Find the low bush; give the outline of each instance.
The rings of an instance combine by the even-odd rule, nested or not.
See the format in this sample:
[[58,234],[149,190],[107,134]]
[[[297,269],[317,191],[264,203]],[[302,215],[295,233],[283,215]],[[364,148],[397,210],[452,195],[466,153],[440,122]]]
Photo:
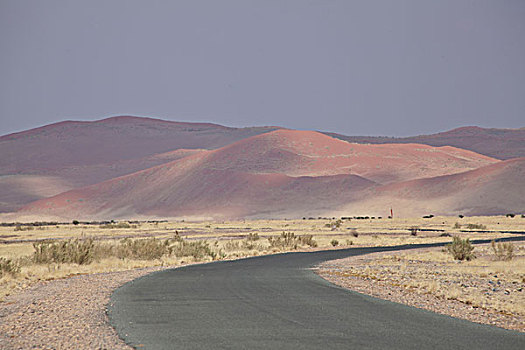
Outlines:
[[33,261],[40,264],[51,263],[75,263],[81,265],[91,263],[95,257],[95,242],[91,239],[81,241],[79,240],[69,240],[58,242],[40,242],[32,244],[35,250],[33,257]]
[[455,229],[461,229],[462,225],[457,222],[456,222],[453,227]]
[[335,221],[331,221],[330,223],[325,224],[325,227],[328,227],[332,229],[333,230],[337,229],[335,228],[340,228],[341,225],[343,221],[340,219],[339,219]]
[[289,248],[296,249],[298,244],[297,239],[297,238],[293,232],[284,232],[278,237],[268,237],[268,241],[270,245],[271,248],[278,248],[282,249]]
[[358,233],[356,229],[351,229],[350,232],[352,236],[357,238],[359,234]]
[[160,259],[164,255],[168,255],[172,253],[172,248],[168,239],[164,240],[155,239],[155,238],[133,240],[128,238],[121,241],[119,245],[116,247],[114,255],[121,259],[128,258],[140,260],[149,260]]
[[417,236],[417,231],[418,233],[419,227],[417,226],[412,226],[409,230],[411,235],[413,236]]
[[466,227],[468,229],[473,229],[482,230],[486,229],[486,226],[482,224],[475,224],[469,223],[471,224],[467,224]]
[[[105,229],[123,229],[132,228],[132,227],[129,223],[125,222],[121,222],[119,223],[110,223],[98,226],[100,227],[98,228]],[[136,225],[134,225],[135,227],[133,228],[136,228]]]
[[224,249],[228,250],[226,251],[231,251],[240,250],[241,248],[241,243],[238,241],[228,240],[224,245]]
[[335,239],[333,239],[330,243],[331,245],[335,247],[339,245],[339,241]]
[[310,246],[311,247],[317,247],[318,245],[316,241],[314,240],[312,235],[302,235],[304,236],[299,236],[299,240],[301,244]]
[[120,259],[152,260],[159,259],[163,256],[173,255],[177,257],[183,257],[192,256],[196,259],[201,259],[209,256],[213,259],[217,259],[217,253],[212,250],[207,243],[202,241],[188,242],[176,235],[176,239],[167,239],[163,240],[154,238],[140,239],[131,239],[127,238],[118,242],[110,243],[102,243],[93,241],[93,239],[79,240],[68,240],[57,242],[40,242],[32,244],[35,250],[32,257],[32,262],[40,264],[59,263],[72,263],[82,265],[88,264],[105,258],[116,257]]
[[28,226],[16,225],[15,229],[13,230],[16,231],[29,231],[34,230],[34,227],[32,226]]
[[19,273],[20,271],[20,264],[16,261],[12,259],[8,259],[6,258],[0,257],[0,277],[2,277],[7,274],[13,275],[13,276]]
[[505,242],[497,243],[493,240],[491,243],[491,246],[494,252],[496,259],[498,260],[511,261],[514,256],[514,248],[513,244],[509,242]]
[[452,255],[455,260],[461,260],[459,261],[465,260],[469,261],[475,258],[475,254],[473,252],[474,248],[467,237],[467,239],[462,239],[456,236],[457,237],[453,237],[453,242],[447,245],[448,252]]
[[184,257],[191,256],[197,259],[201,259],[209,256],[210,257],[215,260],[218,256],[218,254],[212,250],[207,242],[201,241],[187,242],[189,241],[183,241],[178,243],[172,247],[172,254],[178,257]]
[[259,233],[249,233],[246,238],[249,241],[256,241],[260,239],[259,235],[257,234]]

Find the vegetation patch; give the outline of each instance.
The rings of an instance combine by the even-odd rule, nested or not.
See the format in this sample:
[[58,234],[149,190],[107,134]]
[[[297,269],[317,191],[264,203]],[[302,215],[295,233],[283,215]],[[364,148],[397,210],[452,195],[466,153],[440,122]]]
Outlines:
[[514,246],[512,243],[508,242],[497,243],[493,240],[491,243],[491,246],[493,250],[495,256],[497,260],[510,261],[514,256]]
[[484,230],[487,228],[485,225],[481,224],[478,224],[470,223],[466,225],[467,230],[468,229],[475,230]]
[[457,237],[453,237],[453,242],[447,245],[448,252],[452,255],[455,260],[461,260],[459,261],[465,260],[469,261],[475,258],[474,250],[474,246],[470,242],[468,238],[464,239]]
[[130,225],[129,223],[125,222],[122,222],[118,223],[109,223],[100,225],[99,228],[104,229],[122,229],[137,228],[137,226],[135,225]]
[[311,247],[316,247],[318,243],[314,240],[312,235],[297,236],[292,232],[282,232],[280,236],[274,237],[269,237],[268,241],[270,245],[270,248],[285,249],[297,249],[299,245],[307,245]]
[[5,275],[9,274],[14,276],[20,272],[20,266],[19,262],[13,259],[0,258],[0,277],[2,277]]
[[60,242],[41,242],[32,244],[35,250],[33,257],[33,261],[38,264],[61,263],[73,263],[81,265],[86,264],[90,264],[95,258],[95,242],[91,239],[81,241],[79,240],[68,240]]

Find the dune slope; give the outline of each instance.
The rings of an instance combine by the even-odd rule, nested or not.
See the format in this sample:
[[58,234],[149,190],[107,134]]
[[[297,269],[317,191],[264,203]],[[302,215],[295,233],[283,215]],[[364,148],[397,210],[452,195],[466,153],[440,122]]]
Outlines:
[[[11,176],[9,181],[13,182],[15,177],[20,177],[17,183],[21,185],[28,183],[25,179],[30,176],[34,185],[41,179],[41,187],[51,188],[47,183],[49,179],[68,186],[54,186],[57,191],[45,192],[53,196],[68,189],[90,185],[172,161],[193,153],[201,149],[215,149],[247,137],[277,129],[273,127],[231,128],[213,124],[173,122],[155,119],[121,116],[90,122],[66,121],[0,137],[0,176]],[[20,191],[0,192],[0,211],[13,211],[37,197],[28,196],[24,193],[34,187],[23,188],[19,185]]]
[[432,214],[437,215],[491,215],[513,213],[525,213],[525,158],[517,158],[489,165],[478,169],[456,174],[403,182],[376,187],[342,208],[343,212],[373,215],[383,215],[388,212],[388,208],[392,207],[395,213],[404,217]]
[[441,146],[452,146],[472,151],[498,159],[507,159],[525,157],[525,128],[517,129],[507,129],[485,128],[469,126],[435,134],[396,138],[392,137],[377,137],[355,136],[349,136],[333,133],[326,133],[327,135],[351,142],[376,144],[393,143],[414,143],[425,144],[438,147]]
[[382,183],[457,173],[500,162],[488,157],[450,147],[435,148],[423,145],[354,145],[316,132],[285,130],[278,130],[251,137],[213,151],[202,151],[178,160],[90,186],[78,189],[32,203],[22,209],[21,213],[57,216],[72,218],[110,218],[142,216],[175,217],[179,216],[248,217],[271,217],[303,216],[332,211],[345,204],[360,199],[364,191],[376,188]]

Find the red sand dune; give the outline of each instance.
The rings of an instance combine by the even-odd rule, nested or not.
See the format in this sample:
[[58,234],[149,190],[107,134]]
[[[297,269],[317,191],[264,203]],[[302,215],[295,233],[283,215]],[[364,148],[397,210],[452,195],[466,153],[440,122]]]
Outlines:
[[251,216],[264,217],[303,216],[336,210],[346,203],[359,200],[366,189],[378,187],[377,183],[456,173],[499,162],[493,159],[470,152],[449,147],[435,148],[423,145],[364,145],[350,144],[316,132],[304,131],[279,130],[245,139],[216,150],[200,152],[169,163],[34,202],[22,209],[22,214],[36,214],[83,219],[96,218],[103,219],[140,216],[157,216],[170,217],[183,216],[246,217]]
[[74,185],[60,178],[51,176],[27,175],[6,175],[0,177],[0,212],[10,212],[21,207],[26,204],[36,200],[52,196],[73,189]]
[[505,129],[485,128],[469,126],[435,134],[400,138],[386,137],[349,136],[332,133],[326,133],[327,135],[352,142],[377,144],[392,143],[411,143],[426,144],[432,146],[452,146],[472,151],[498,159],[508,159],[520,157],[525,157],[525,128],[517,129]]
[[[19,186],[8,193],[0,190],[0,211],[11,211],[40,197],[26,195],[27,190],[22,185],[27,182],[25,179],[29,174],[35,184],[41,179],[41,186],[49,189],[53,188],[57,191],[45,192],[51,196],[73,188],[93,184],[178,159],[201,149],[213,149],[224,146],[241,139],[276,129],[275,127],[231,128],[213,124],[172,122],[149,118],[127,117],[114,117],[92,122],[67,121],[0,137],[0,189],[4,181],[2,177],[10,175],[9,183],[15,181],[13,177],[20,177]],[[54,187],[48,186],[45,182],[50,178],[58,184]]]
[[386,215],[388,208],[393,207],[396,213],[405,217],[431,214],[448,215],[491,215],[513,213],[525,213],[525,158],[515,158],[462,173],[397,183],[377,187],[365,193],[358,199],[344,207],[342,211],[356,215],[364,213],[368,215]]
[[407,144],[375,145],[352,144],[312,131],[279,130],[249,138],[214,151],[207,161],[207,167],[215,169],[229,169],[255,173],[280,173],[292,176],[314,176],[344,174],[352,174],[361,176],[379,183],[383,183],[462,172],[497,162],[497,160],[471,152],[450,147],[436,148],[424,145]]
[[71,166],[82,166],[141,158],[178,149],[215,149],[244,138],[277,129],[273,127],[247,128],[237,129],[214,124],[174,122],[148,118],[121,116],[90,122],[66,121],[0,137],[0,174],[60,168]]

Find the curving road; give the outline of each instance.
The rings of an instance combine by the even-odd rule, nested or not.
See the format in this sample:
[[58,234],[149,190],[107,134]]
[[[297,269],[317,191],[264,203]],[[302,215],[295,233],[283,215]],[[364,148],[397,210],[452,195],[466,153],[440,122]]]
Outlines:
[[359,248],[308,253],[291,253],[189,266],[150,274],[122,286],[112,296],[108,312],[111,322],[121,337],[129,344],[140,349],[525,349],[525,334],[473,323],[370,297],[334,286],[314,274],[309,268],[323,261],[374,252],[414,248],[413,247]]

